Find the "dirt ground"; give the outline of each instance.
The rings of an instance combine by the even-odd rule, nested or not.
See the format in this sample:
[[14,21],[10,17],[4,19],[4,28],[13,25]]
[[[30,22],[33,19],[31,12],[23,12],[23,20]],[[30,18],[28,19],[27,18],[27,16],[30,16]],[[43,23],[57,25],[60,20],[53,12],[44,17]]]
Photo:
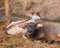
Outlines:
[[5,29],[5,22],[4,21],[0,21],[0,48],[60,48],[60,44],[55,42],[56,43],[51,44],[47,43],[42,43],[40,40],[39,42],[35,41],[34,42],[27,38],[27,39],[22,38],[22,34],[11,35],[7,35]]

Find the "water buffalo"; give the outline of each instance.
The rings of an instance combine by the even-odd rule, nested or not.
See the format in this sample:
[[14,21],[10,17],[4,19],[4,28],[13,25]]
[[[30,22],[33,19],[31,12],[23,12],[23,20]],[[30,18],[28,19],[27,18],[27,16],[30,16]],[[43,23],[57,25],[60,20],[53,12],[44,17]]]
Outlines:
[[20,21],[14,22],[13,22],[7,26],[7,33],[9,34],[13,34],[11,35],[21,32],[27,32],[27,28],[26,30],[25,25],[29,25],[26,23],[35,23],[36,21],[37,20],[41,18],[36,14],[34,13],[31,19],[27,20],[29,19]]
[[[12,35],[14,35],[20,33],[26,34],[28,31],[29,30],[31,30],[32,33],[35,28],[36,27],[32,27],[36,25],[35,24],[36,20],[40,19],[40,18],[35,12],[32,17],[30,17],[32,18],[28,20],[16,21],[18,22],[13,22],[7,26],[7,32],[5,33]],[[32,28],[34,29],[31,29]]]
[[[36,28],[34,31],[30,36],[33,36],[31,38],[36,40],[38,39],[39,40],[39,39],[42,39],[48,42],[52,42],[52,41],[60,41],[60,23],[50,23],[50,22],[47,22],[42,24],[42,27],[39,27],[39,23],[38,23],[38,26],[36,26]],[[40,26],[41,26],[41,25]],[[32,28],[32,27],[31,28]]]

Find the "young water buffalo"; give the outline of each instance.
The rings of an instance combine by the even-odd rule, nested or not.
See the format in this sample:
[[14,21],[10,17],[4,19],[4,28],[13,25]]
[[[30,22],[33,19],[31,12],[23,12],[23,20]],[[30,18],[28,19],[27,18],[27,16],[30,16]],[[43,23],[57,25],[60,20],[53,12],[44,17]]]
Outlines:
[[[22,33],[23,34],[23,38],[27,39],[26,38],[26,36],[29,37],[29,35],[33,33],[36,28],[37,24],[32,22],[30,23],[26,23],[25,26],[22,22],[19,26],[19,24],[14,26],[12,26],[8,28],[6,33],[11,35],[15,35],[19,33]],[[42,25],[41,23],[40,26],[38,27],[43,27],[41,25]]]
[[[33,33],[31,35],[33,36],[30,38],[35,39],[42,39],[49,42],[56,41],[60,41],[60,24],[56,23],[43,23],[43,26],[41,27],[39,27],[39,23]],[[40,24],[40,26],[41,26],[41,25]]]
[[9,34],[13,34],[11,35],[17,34],[21,32],[25,33],[26,31],[27,33],[27,30],[25,26],[26,25],[30,26],[28,24],[32,23],[32,24],[36,22],[36,20],[40,19],[40,17],[36,14],[38,13],[34,13],[34,15],[33,13],[31,19],[27,20],[29,19],[24,20],[20,21],[22,20],[19,21],[10,23],[7,27],[7,33]]
[[[36,14],[38,13],[34,13],[34,15],[33,13],[31,17],[28,21],[28,19],[26,20],[24,20],[20,21],[22,20],[19,21],[10,23],[7,27],[7,32],[5,33],[12,35],[18,34],[19,33],[23,33],[24,35],[29,31],[27,30],[31,30],[32,33],[35,28],[34,26],[35,26],[36,19],[37,20],[41,18]],[[32,30],[31,28],[32,26]],[[27,25],[27,26],[26,27],[26,25]]]

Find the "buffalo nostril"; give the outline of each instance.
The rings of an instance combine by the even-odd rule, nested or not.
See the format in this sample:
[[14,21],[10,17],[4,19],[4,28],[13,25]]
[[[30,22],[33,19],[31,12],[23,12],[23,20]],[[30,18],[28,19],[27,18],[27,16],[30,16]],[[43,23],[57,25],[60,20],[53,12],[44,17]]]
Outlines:
[[32,30],[31,32],[33,32]]
[[29,31],[27,32],[32,33],[34,31]]

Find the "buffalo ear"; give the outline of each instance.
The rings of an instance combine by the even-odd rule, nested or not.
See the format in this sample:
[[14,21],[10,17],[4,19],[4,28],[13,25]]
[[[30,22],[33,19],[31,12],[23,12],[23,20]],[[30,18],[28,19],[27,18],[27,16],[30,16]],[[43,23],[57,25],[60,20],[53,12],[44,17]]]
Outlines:
[[43,24],[37,24],[37,28],[43,27]]

